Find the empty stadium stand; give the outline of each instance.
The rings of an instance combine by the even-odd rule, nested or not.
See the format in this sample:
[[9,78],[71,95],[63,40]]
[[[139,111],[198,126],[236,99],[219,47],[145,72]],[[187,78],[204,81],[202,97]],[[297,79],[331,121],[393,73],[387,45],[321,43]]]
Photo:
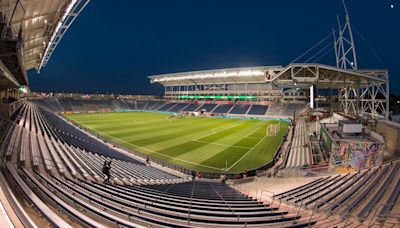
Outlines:
[[[62,214],[66,212],[74,224],[101,227],[117,225],[130,227],[150,226],[157,227],[304,227],[315,224],[314,220],[302,219],[300,214],[258,201],[239,192],[222,183],[195,181],[188,180],[147,165],[110,148],[106,145],[69,124],[44,107],[35,106],[35,103],[45,106],[42,102],[25,103],[19,111],[14,122],[0,120],[0,128],[4,134],[0,135],[3,139],[2,151],[6,151],[7,160],[6,169],[9,174],[18,184],[24,194],[51,224],[71,228],[71,221],[66,221]],[[113,184],[103,184],[102,165],[105,161],[112,161],[111,175]],[[63,210],[56,212],[47,202]]]
[[293,116],[295,113],[297,117],[298,116],[304,111],[307,106],[307,104],[303,103],[298,103],[300,104],[294,103],[289,103],[285,109],[283,110],[282,115],[285,116]]
[[168,110],[168,111],[173,112],[179,112],[189,104],[187,103],[179,103],[177,104],[173,107]]
[[221,105],[217,105],[219,106],[215,108],[213,112],[219,114],[223,114],[227,113],[232,109],[233,105],[229,104],[219,104]]
[[305,206],[311,210],[315,209],[314,213],[324,213],[337,216],[343,219],[355,219],[359,222],[372,227],[373,223],[378,226],[384,222],[388,224],[398,224],[395,217],[391,217],[392,210],[397,206],[396,213],[398,213],[399,197],[400,193],[399,184],[400,178],[398,174],[400,167],[400,160],[395,160],[374,168],[362,170],[356,172],[322,177],[310,183],[288,191],[275,195],[275,199],[290,204],[298,206]]
[[158,109],[156,110],[161,111],[167,111],[177,105],[179,103],[166,103],[163,105]]
[[190,104],[183,109],[182,111],[195,111],[202,105],[197,103],[196,103],[192,103]]
[[240,104],[196,103],[184,103],[174,102],[166,103],[160,100],[149,100],[119,99],[115,98],[109,99],[88,99],[66,98],[46,98],[42,99],[31,99],[32,102],[51,111],[60,112],[68,112],[72,111],[77,112],[96,112],[108,110],[110,111],[129,110],[143,110],[177,112],[189,112],[205,110],[207,112],[219,114],[247,115],[262,116],[293,116],[294,110],[296,110],[296,116],[300,115],[307,105],[305,103],[299,104],[273,104],[269,106],[265,105],[251,104]]
[[263,105],[252,105],[247,114],[250,115],[265,115],[267,111],[268,107],[269,106]]
[[314,162],[311,153],[309,145],[308,132],[305,120],[303,119],[298,119],[295,123],[294,135],[293,136],[289,152],[286,163],[286,168],[300,168],[304,166],[312,165]]
[[206,112],[212,112],[217,106],[217,104],[208,104],[206,103],[202,105],[202,106],[197,109],[200,110],[204,110]]
[[250,107],[250,105],[241,105],[237,104],[230,110],[229,114],[242,114],[242,115],[246,114]]

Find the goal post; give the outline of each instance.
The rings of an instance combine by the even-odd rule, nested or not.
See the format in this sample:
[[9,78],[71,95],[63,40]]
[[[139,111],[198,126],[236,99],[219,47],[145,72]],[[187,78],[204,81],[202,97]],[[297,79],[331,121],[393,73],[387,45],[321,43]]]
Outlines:
[[266,136],[276,136],[280,130],[280,122],[279,122],[275,124],[271,124],[267,126]]

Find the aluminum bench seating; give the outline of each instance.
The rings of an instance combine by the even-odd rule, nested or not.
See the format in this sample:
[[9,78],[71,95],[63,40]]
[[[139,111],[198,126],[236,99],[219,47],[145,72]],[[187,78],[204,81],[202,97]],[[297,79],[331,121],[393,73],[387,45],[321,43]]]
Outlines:
[[58,154],[61,158],[63,162],[67,168],[70,174],[74,177],[78,176],[77,175],[77,172],[73,164],[71,163],[66,154],[65,149],[63,149],[62,144],[62,142],[57,141],[53,138],[51,138],[51,140],[53,144],[54,148]]
[[[345,186],[336,193],[335,202],[335,204],[333,204],[329,205],[327,209],[325,211],[329,213],[333,211],[341,205],[347,200],[351,197],[362,187],[377,173],[378,169],[374,169],[376,170],[370,170],[366,172],[364,172],[364,176],[359,178],[361,178],[360,182],[359,180],[356,185],[354,185],[350,183],[346,186]],[[347,190],[347,189],[351,189],[348,191],[340,197],[339,198],[339,194],[340,194]],[[333,200],[332,196],[330,200]]]
[[[361,193],[355,198],[351,204],[346,207],[341,214],[344,216],[351,212],[355,208],[364,200],[366,199],[366,197],[376,186],[389,169],[390,166],[389,165],[385,165],[379,170],[379,174],[374,178],[368,186],[363,188],[364,189],[360,189]],[[378,171],[378,169],[375,170]]]
[[351,174],[341,175],[341,176],[338,180],[330,182],[328,185],[321,187],[318,191],[314,192],[306,198],[305,197],[306,200],[303,199],[303,204],[305,205],[309,205],[321,199],[331,193],[332,189],[336,189],[337,187],[342,185],[353,178],[357,173],[355,174]]
[[74,155],[72,153],[72,148],[69,146],[60,142],[60,146],[63,150],[64,151],[67,158],[71,161],[75,168],[77,168],[82,175],[82,176],[86,178],[90,175],[89,174],[85,168],[76,160]]
[[[90,227],[97,227],[101,228],[106,226],[76,210],[66,203],[64,199],[67,199],[80,207],[102,218],[102,219],[106,219],[113,223],[116,223],[124,226],[131,227],[141,227],[136,224],[130,221],[111,214],[94,206],[92,203],[85,202],[76,198],[75,196],[55,184],[43,175],[36,173],[37,177],[58,192],[57,196],[47,191],[45,187],[34,177],[26,171],[24,171],[25,175],[37,186],[47,195],[60,206],[71,214],[76,218],[82,223]],[[58,227],[72,227],[67,224],[65,226],[63,222],[55,223]],[[59,199],[63,196],[63,200]]]
[[[105,207],[113,209],[122,207],[125,213],[129,213],[130,216],[142,216],[143,219],[152,219],[158,218],[157,220],[172,223],[169,225],[178,226],[186,224],[188,213],[178,213],[175,211],[167,210],[163,210],[155,208],[150,204],[147,204],[146,207],[133,204],[131,200],[125,200],[114,197],[99,196],[98,194],[91,194],[81,186],[79,187],[67,182],[62,185],[81,197],[84,197],[92,201]],[[190,220],[191,224],[204,224],[239,225],[243,226],[245,224],[271,224],[282,222],[292,221],[299,218],[297,215],[275,215],[259,217],[247,217],[231,216],[231,218],[227,217],[204,215],[194,215],[190,214]],[[137,212],[139,208],[140,214]]]
[[281,199],[291,195],[291,194],[295,194],[300,192],[304,190],[314,186],[331,178],[330,176],[323,178],[319,178],[309,183],[298,187],[281,193],[275,195],[274,197],[278,199]]
[[395,181],[395,185],[390,193],[390,194],[384,205],[382,207],[378,213],[378,216],[379,220],[385,220],[385,219],[389,214],[393,207],[395,206],[400,194],[400,181],[399,179],[396,183]]
[[391,182],[395,177],[398,173],[400,166],[400,162],[397,162],[391,170],[389,174],[386,178],[382,185],[375,194],[376,195],[372,196],[364,208],[356,215],[358,219],[363,221],[368,215],[371,210],[375,207],[380,199],[381,199],[385,192],[388,188]]
[[30,136],[29,132],[25,128],[21,128],[22,130],[21,142],[21,146],[19,156],[19,163],[23,164],[25,162],[27,154],[29,154],[30,148]]
[[341,188],[335,190],[328,198],[323,200],[323,201],[318,203],[317,205],[318,209],[320,207],[322,207],[333,200],[335,200],[345,191],[349,189],[366,176],[368,171],[361,171],[354,177],[352,177],[350,181],[341,185]]
[[47,146],[42,135],[41,134],[37,134],[37,139],[39,147],[39,149],[43,163],[46,169],[47,170],[51,170],[54,166],[54,165],[50,156],[50,154],[48,150]]
[[331,178],[330,177],[325,181],[323,181],[317,184],[306,189],[301,190],[301,191],[296,193],[296,194],[291,193],[288,197],[284,198],[282,198],[286,201],[295,200],[294,202],[298,202],[297,201],[302,199],[305,198],[304,196],[308,197],[309,195],[307,194],[311,194],[315,191],[317,191],[322,187],[330,183],[334,183],[335,181],[340,180],[341,175],[338,175]]
[[38,141],[37,137],[35,133],[31,132],[30,135],[30,154],[31,160],[33,167],[35,167],[39,166],[40,162],[40,158],[39,151]]
[[286,211],[282,212],[278,211],[275,207],[273,211],[269,207],[265,207],[261,210],[257,210],[253,211],[249,210],[245,211],[246,210],[237,211],[236,209],[234,214],[231,208],[229,211],[229,207],[225,206],[226,210],[224,211],[217,211],[210,207],[194,208],[187,204],[187,202],[180,204],[173,204],[151,200],[149,201],[148,199],[135,196],[135,197],[125,194],[116,194],[112,190],[91,185],[87,184],[83,182],[78,183],[69,179],[67,180],[76,186],[79,186],[82,191],[87,191],[88,194],[98,195],[103,198],[106,198],[110,200],[114,200],[123,204],[128,201],[130,206],[135,207],[142,207],[143,205],[147,205],[146,208],[151,209],[152,208],[156,210],[159,209],[167,211],[171,210],[175,212],[183,212],[185,217],[190,210],[191,215],[214,215],[228,217],[233,217],[237,218],[237,214],[241,217],[266,216],[271,216],[288,214]]
[[54,212],[37,196],[35,194],[29,187],[21,178],[18,174],[17,171],[12,168],[10,163],[7,163],[6,166],[11,175],[18,185],[22,190],[22,191],[37,208],[42,212],[43,216],[47,218],[51,223],[56,224],[61,227],[69,228],[73,228],[67,222]]
[[[199,202],[195,200],[189,201],[191,200],[187,198],[183,199],[179,199],[171,197],[167,194],[146,193],[139,190],[127,189],[121,186],[111,185],[106,185],[95,183],[91,183],[85,182],[86,185],[91,185],[95,188],[101,189],[107,192],[112,192],[124,195],[127,195],[136,198],[154,201],[161,202],[165,204],[180,205],[185,207],[202,208],[208,208],[212,207],[213,210],[222,211],[231,211],[232,209],[236,211],[246,211],[265,210],[267,206],[271,210],[277,210],[277,208],[272,208],[267,204],[255,203],[251,203],[244,205],[239,205],[231,204],[219,201],[213,202]],[[189,205],[186,203],[190,201],[192,203]]]
[[55,167],[57,167],[59,173],[62,174],[63,174],[65,170],[64,169],[64,164],[61,160],[57,152],[50,139],[46,134],[44,137],[44,139],[45,141],[49,152],[51,157],[53,161],[54,164],[55,162]]

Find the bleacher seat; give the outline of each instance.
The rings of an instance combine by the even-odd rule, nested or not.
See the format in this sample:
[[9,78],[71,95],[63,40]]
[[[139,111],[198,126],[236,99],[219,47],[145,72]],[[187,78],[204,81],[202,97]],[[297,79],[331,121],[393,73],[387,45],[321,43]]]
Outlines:
[[250,105],[242,105],[236,104],[231,110],[229,113],[230,114],[246,114],[248,110],[250,107]]
[[268,107],[269,106],[263,105],[252,105],[252,106],[248,112],[248,115],[265,115],[267,111]]
[[213,112],[217,114],[225,114],[229,112],[229,110],[234,106],[231,104],[220,104],[222,105],[217,105],[219,106],[215,108]]

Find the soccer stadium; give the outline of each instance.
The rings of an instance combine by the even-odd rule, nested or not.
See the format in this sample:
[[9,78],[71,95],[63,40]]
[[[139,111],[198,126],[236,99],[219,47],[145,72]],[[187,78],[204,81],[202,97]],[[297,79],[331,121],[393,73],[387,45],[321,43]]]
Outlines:
[[[87,8],[95,7],[94,1],[86,0],[0,0],[0,157],[0,227],[400,227],[400,124],[392,121],[389,73],[388,69],[366,69],[359,66],[354,38],[348,10],[344,1],[338,3],[345,14],[338,17],[338,24],[330,36],[329,47],[333,48],[336,66],[316,61],[301,61],[301,56],[291,63],[282,65],[238,67],[144,75],[149,84],[162,89],[162,95],[48,92],[32,91],[27,71],[32,70],[39,72],[47,65],[63,36],[74,29],[71,25]],[[303,54],[315,53],[316,60],[323,57],[325,49],[318,50],[318,45],[326,38]]]

